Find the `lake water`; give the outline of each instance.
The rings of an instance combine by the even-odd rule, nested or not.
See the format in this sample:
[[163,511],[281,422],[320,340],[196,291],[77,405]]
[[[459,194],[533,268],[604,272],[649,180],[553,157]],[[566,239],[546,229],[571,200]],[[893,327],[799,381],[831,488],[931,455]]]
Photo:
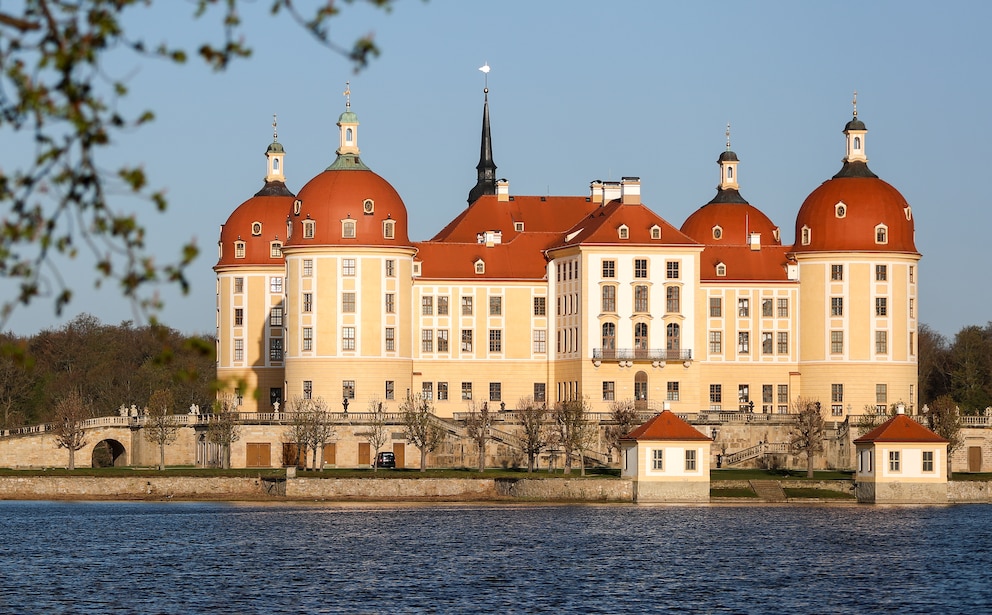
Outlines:
[[710,613],[982,613],[992,608],[992,506],[900,507],[855,506],[433,505],[59,502],[0,502],[0,612],[7,613],[608,613],[687,612]]

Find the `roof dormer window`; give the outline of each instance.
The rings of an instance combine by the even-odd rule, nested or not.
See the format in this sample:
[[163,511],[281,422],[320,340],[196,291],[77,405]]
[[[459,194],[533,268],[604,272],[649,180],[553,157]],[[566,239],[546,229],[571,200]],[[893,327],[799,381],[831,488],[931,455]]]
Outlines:
[[363,202],[363,215],[372,215],[374,212],[374,201],[371,199],[365,199]]
[[651,239],[656,240],[661,240],[661,229],[659,225],[655,225],[650,228],[650,233]]
[[251,233],[253,236],[257,236],[261,235],[262,231],[262,226],[261,222],[256,221],[252,223],[251,229]]
[[810,227],[804,225],[801,230],[801,244],[805,246],[810,244],[811,240],[811,231]]
[[846,204],[841,201],[835,205],[835,214],[836,218],[845,218],[846,216],[847,208]]
[[712,233],[713,239],[718,240],[722,239],[723,231],[722,227],[718,226],[714,226],[712,229]]
[[302,202],[303,201],[299,199],[295,199],[294,202],[293,209],[294,215],[295,215],[299,216],[301,211]]
[[619,239],[624,240],[629,239],[629,228],[625,225],[621,225],[618,229],[618,233]]
[[483,259],[479,259],[475,261],[474,266],[475,273],[480,275],[485,274],[485,263]]
[[293,224],[291,218],[287,217],[287,239],[291,238],[292,236]]
[[715,270],[718,277],[726,277],[726,265],[722,262],[717,264]]
[[282,243],[278,241],[274,241],[270,243],[270,258],[282,258]]
[[885,224],[880,224],[875,227],[875,244],[888,244],[888,237],[887,228]]
[[907,221],[913,220],[912,219],[912,212],[911,207],[907,204],[904,208],[904,213]]
[[419,262],[414,262],[412,265],[412,275],[415,276],[420,276],[421,274],[421,263]]
[[347,220],[342,221],[342,237],[347,239],[356,238],[356,225],[354,220],[347,219]]
[[524,232],[524,223],[522,222],[515,222],[514,225],[514,230],[517,232]]
[[395,235],[395,221],[388,219],[383,222],[383,235],[385,239],[394,239]]
[[235,249],[235,258],[240,259],[245,258],[246,250],[246,245],[244,241],[235,241],[234,247]]
[[311,220],[304,220],[303,225],[303,239],[313,239],[315,235],[315,221]]

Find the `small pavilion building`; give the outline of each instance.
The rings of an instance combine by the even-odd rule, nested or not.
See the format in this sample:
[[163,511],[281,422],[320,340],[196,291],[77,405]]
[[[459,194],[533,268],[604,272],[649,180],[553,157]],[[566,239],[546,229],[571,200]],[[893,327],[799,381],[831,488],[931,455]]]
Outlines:
[[948,441],[900,412],[884,423],[854,441],[857,456],[856,495],[859,502],[870,503],[947,503],[947,467]]
[[696,502],[709,500],[710,472],[710,445],[712,440],[669,410],[665,410],[629,433],[620,441],[623,453],[621,476],[634,480],[634,500],[638,502]]

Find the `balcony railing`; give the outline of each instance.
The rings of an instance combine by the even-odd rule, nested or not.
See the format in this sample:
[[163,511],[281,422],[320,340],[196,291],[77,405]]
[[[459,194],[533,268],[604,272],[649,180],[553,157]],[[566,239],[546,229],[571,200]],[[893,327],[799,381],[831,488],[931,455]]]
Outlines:
[[692,360],[692,351],[687,349],[613,349],[593,348],[593,360],[608,361],[630,360],[635,361],[687,361]]

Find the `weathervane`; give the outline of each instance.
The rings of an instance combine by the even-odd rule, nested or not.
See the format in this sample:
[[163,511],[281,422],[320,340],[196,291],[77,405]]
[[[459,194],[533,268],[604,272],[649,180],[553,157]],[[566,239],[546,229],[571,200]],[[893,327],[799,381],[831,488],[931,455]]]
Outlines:
[[277,142],[278,140],[277,129],[277,114],[273,114],[273,120],[272,124],[273,130],[273,142]]
[[491,69],[487,62],[483,66],[478,69],[485,74],[485,84],[484,93],[488,94],[488,74]]
[[726,145],[727,151],[731,151],[730,129],[731,125],[728,121],[725,132],[726,138]]
[[346,98],[346,109],[350,111],[350,81],[346,81],[346,89],[343,94]]
[[853,106],[853,114],[855,118],[856,118],[858,114],[857,109],[857,92],[855,89],[853,96],[852,104]]

